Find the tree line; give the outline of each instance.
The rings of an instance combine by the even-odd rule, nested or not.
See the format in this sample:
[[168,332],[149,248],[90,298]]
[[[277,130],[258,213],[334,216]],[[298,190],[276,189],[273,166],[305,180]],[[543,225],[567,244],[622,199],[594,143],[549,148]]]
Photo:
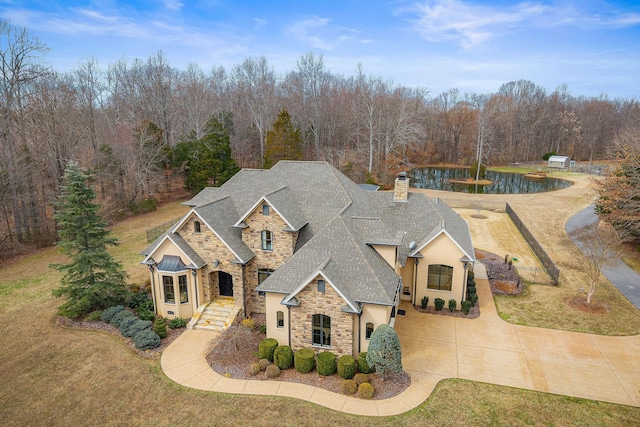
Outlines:
[[59,72],[46,65],[47,45],[27,31],[0,19],[0,70],[2,77],[0,92],[1,159],[0,166],[0,247],[8,242],[48,245],[56,238],[51,203],[57,198],[66,165],[72,159],[91,172],[99,200],[107,217],[144,208],[159,196],[177,191],[185,183],[193,192],[205,185],[219,185],[238,167],[265,167],[288,153],[305,160],[326,160],[358,182],[370,177],[382,183],[410,165],[443,163],[468,165],[476,161],[478,148],[482,144],[482,162],[489,165],[540,160],[541,156],[552,151],[583,161],[611,158],[614,136],[639,126],[640,107],[636,99],[610,99],[604,94],[597,97],[572,96],[565,85],[550,92],[528,80],[507,82],[492,94],[463,93],[455,87],[441,94],[430,94],[427,88],[403,86],[366,73],[360,65],[350,77],[332,73],[326,68],[322,55],[302,54],[293,70],[278,74],[265,57],[249,58],[229,69],[213,65],[208,71],[194,63],[182,70],[172,67],[162,51],[144,59],[124,59],[105,65],[93,58],[83,59],[73,71]]

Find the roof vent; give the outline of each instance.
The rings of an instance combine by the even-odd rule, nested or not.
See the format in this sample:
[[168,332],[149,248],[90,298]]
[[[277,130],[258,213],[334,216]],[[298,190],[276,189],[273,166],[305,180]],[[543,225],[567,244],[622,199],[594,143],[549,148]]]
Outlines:
[[416,243],[415,241],[411,241],[409,245],[409,249],[412,250],[414,249]]

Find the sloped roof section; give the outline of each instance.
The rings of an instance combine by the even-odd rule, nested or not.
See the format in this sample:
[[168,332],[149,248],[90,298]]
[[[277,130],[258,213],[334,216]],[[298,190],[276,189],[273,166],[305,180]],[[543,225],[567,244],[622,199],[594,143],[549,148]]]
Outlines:
[[196,268],[202,268],[206,263],[194,249],[177,233],[173,233],[170,229],[157,239],[143,251],[140,253],[145,256],[144,263],[151,257],[157,248],[166,240],[171,241],[188,259]]
[[265,200],[280,214],[283,219],[289,226],[291,231],[298,231],[305,225],[308,223],[291,189],[288,187],[283,187],[265,196]]
[[164,255],[161,261],[157,265],[156,267],[159,271],[172,272],[186,271],[186,265],[179,256],[168,255]]

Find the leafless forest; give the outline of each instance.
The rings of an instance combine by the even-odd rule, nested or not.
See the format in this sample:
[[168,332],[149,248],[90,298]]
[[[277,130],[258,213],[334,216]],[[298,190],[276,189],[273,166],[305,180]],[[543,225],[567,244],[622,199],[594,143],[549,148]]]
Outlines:
[[611,158],[614,135],[640,126],[640,107],[636,99],[609,99],[605,93],[597,97],[572,96],[564,85],[550,92],[530,81],[522,80],[504,83],[495,94],[464,93],[454,88],[438,95],[425,88],[407,87],[367,74],[361,66],[350,77],[331,73],[324,64],[322,56],[311,53],[300,56],[295,68],[284,74],[276,73],[265,57],[249,58],[229,69],[215,66],[204,69],[194,63],[183,70],[173,68],[161,51],[145,60],[123,60],[110,64],[100,64],[92,58],[82,60],[73,71],[61,73],[47,65],[48,47],[26,30],[0,20],[0,60],[1,72],[0,253],[22,245],[46,246],[55,240],[55,225],[52,219],[53,203],[60,188],[60,178],[69,159],[75,159],[94,173],[96,193],[107,217],[138,210],[147,200],[165,197],[182,189],[182,168],[171,161],[172,149],[192,131],[199,137],[212,114],[232,118],[230,143],[233,157],[240,167],[262,167],[267,133],[282,108],[286,108],[302,134],[305,160],[326,160],[359,182],[369,174],[380,182],[387,182],[397,171],[414,165],[442,163],[468,165],[475,161],[480,140],[483,145],[482,162],[490,165],[540,160],[543,154],[552,151],[583,161]]

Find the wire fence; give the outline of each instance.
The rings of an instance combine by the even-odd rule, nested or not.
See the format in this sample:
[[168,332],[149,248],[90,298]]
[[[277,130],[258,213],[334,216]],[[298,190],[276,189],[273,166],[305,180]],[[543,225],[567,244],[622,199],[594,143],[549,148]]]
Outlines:
[[437,197],[446,203],[449,207],[453,208],[466,209],[487,210],[497,212],[506,212],[506,203],[504,202],[490,201],[475,199],[450,198],[446,197]]
[[176,219],[168,221],[162,224],[152,228],[146,230],[146,237],[149,244],[153,242],[178,221],[181,219],[176,217]]

